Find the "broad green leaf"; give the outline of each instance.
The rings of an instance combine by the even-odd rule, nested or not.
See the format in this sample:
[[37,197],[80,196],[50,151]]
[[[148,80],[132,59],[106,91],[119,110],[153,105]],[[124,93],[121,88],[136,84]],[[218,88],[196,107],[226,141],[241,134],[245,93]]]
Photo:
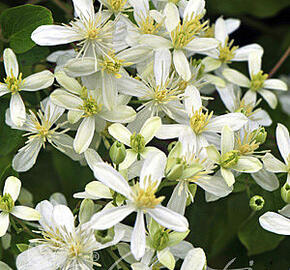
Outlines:
[[35,44],[31,39],[31,34],[38,26],[46,24],[52,24],[53,20],[51,12],[46,8],[41,6],[33,5],[28,4],[11,8],[6,10],[1,14],[0,19],[0,24],[2,28],[2,34],[5,39],[9,40],[10,46],[16,53],[23,53],[31,49]]

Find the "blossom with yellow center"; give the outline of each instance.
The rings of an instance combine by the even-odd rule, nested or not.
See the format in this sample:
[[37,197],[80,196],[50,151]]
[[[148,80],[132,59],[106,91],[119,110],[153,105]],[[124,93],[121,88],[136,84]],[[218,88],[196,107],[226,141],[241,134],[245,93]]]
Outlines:
[[231,40],[228,44],[228,38],[226,38],[224,46],[223,46],[220,44],[218,48],[219,50],[219,59],[224,63],[231,63],[231,61],[234,57],[235,55],[235,51],[240,47],[238,46],[232,46],[234,41],[235,40]]
[[213,115],[213,112],[209,113],[208,111],[205,113],[202,112],[202,108],[201,108],[197,111],[193,112],[193,114],[190,119],[190,126],[192,129],[196,134],[200,134],[206,130],[207,130],[206,127],[209,123],[210,120]]

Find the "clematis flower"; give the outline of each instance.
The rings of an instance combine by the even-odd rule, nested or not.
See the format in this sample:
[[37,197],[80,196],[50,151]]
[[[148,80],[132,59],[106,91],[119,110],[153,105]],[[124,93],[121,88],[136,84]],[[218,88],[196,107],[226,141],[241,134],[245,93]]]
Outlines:
[[233,130],[228,127],[229,126],[224,126],[222,130],[221,141],[221,153],[218,152],[215,146],[211,145],[212,146],[205,147],[209,158],[210,159],[217,164],[220,165],[220,171],[222,176],[228,185],[228,186],[232,186],[235,182],[235,178],[232,170],[239,172],[252,173],[257,172],[262,169],[262,164],[258,158],[245,155],[243,155],[240,151],[235,149],[235,139]]
[[277,98],[275,94],[268,90],[269,89],[285,91],[287,90],[287,86],[282,80],[276,79],[268,79],[268,75],[263,73],[261,69],[261,63],[262,53],[256,51],[250,53],[249,58],[248,64],[249,68],[250,80],[244,75],[238,71],[228,68],[224,69],[222,73],[223,75],[228,81],[241,87],[247,88],[249,89],[246,94],[250,100],[256,100],[257,92],[262,96],[272,109],[275,109],[277,105]]
[[26,115],[25,106],[20,94],[20,91],[25,91],[34,92],[43,89],[47,88],[52,85],[54,80],[54,76],[51,72],[47,70],[31,75],[24,79],[22,77],[22,73],[19,73],[19,68],[16,56],[12,50],[8,48],[4,50],[4,54],[3,55],[5,71],[7,76],[4,80],[4,83],[0,83],[0,96],[11,93],[10,106],[10,114],[11,120],[15,126],[21,127],[24,123],[26,119]]
[[155,194],[163,176],[163,174],[166,162],[166,156],[162,153],[156,153],[148,156],[143,165],[140,175],[140,181],[131,187],[121,174],[115,170],[110,165],[103,163],[98,163],[94,165],[94,174],[97,179],[112,189],[126,197],[127,201],[126,205],[103,210],[92,217],[90,223],[90,227],[99,230],[105,230],[117,224],[133,212],[137,212],[137,216],[131,239],[131,251],[135,258],[139,259],[144,255],[146,246],[146,239],[144,217],[145,213],[152,217],[155,221],[164,227],[180,232],[184,232],[188,230],[188,223],[185,217],[160,205],[164,197],[156,197]]
[[147,119],[141,129],[139,133],[134,132],[133,134],[125,127],[123,125],[116,123],[109,126],[108,130],[111,136],[112,136],[117,140],[131,148],[126,150],[126,157],[124,161],[120,165],[120,170],[126,169],[132,165],[137,159],[141,159],[141,157],[144,159],[153,152],[159,152],[160,150],[155,147],[146,146],[154,137],[156,133],[161,126],[161,119],[158,117],[152,117]]
[[73,269],[92,270],[94,266],[102,266],[94,260],[94,252],[116,244],[120,241],[124,234],[124,231],[116,227],[114,239],[106,244],[102,244],[96,241],[95,235],[95,231],[91,229],[84,229],[83,224],[75,226],[75,219],[70,209],[64,205],[53,205],[47,201],[41,201],[36,208],[41,213],[42,217],[39,221],[41,227],[39,232],[41,237],[38,239],[34,239],[30,240],[32,246],[18,256],[16,261],[17,269],[20,270],[32,270],[41,269],[50,270],[61,269],[59,270]]
[[289,132],[285,126],[279,123],[276,129],[276,139],[279,150],[284,160],[284,163],[279,160],[272,155],[273,154],[267,153],[262,159],[262,160],[266,169],[267,170],[274,173],[285,172],[287,173],[287,183],[290,184],[290,141]]
[[189,85],[185,91],[184,97],[185,109],[188,116],[181,121],[178,121],[178,124],[162,125],[157,133],[156,137],[160,139],[167,139],[178,138],[184,145],[194,143],[196,151],[198,151],[203,147],[207,146],[211,143],[219,147],[220,143],[219,136],[216,134],[219,133],[226,124],[234,130],[238,130],[248,122],[246,116],[240,113],[230,113],[215,117],[211,111],[211,113],[202,111],[202,103],[199,91],[193,85]]
[[17,177],[11,176],[6,179],[4,187],[2,196],[0,196],[0,238],[6,234],[9,224],[9,216],[10,214],[20,219],[30,221],[38,221],[41,217],[39,212],[32,208],[25,206],[15,206],[15,202],[17,201],[20,191],[21,187],[21,182]]

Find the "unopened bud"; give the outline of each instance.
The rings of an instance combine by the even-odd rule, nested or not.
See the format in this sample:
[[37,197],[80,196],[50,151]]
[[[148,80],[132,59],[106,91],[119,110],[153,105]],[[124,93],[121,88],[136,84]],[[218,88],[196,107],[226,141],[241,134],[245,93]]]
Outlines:
[[111,229],[98,231],[95,234],[95,236],[96,240],[102,244],[105,244],[112,241],[113,240],[115,235],[114,228],[109,228]]
[[111,147],[109,153],[111,159],[113,163],[118,165],[124,161],[126,156],[126,150],[124,144],[120,142],[116,141],[115,141],[113,145]]
[[221,160],[221,164],[220,162],[221,167],[226,168],[230,168],[237,164],[239,158],[239,154],[237,150],[232,150],[222,155]]
[[167,164],[165,171],[166,178],[169,180],[175,180],[179,179],[182,175],[185,167],[185,165],[184,161],[180,158],[169,158]]
[[2,211],[7,213],[11,212],[14,206],[14,202],[10,194],[7,193],[2,196],[0,196],[0,210],[2,210]]
[[79,222],[83,224],[84,223],[88,222],[94,213],[95,211],[94,202],[90,199],[84,199],[81,204],[80,206],[79,217]]
[[142,153],[144,151],[145,147],[145,139],[142,134],[138,133],[137,135],[135,131],[131,136],[130,139],[130,144],[133,150],[137,153]]
[[267,132],[266,132],[265,128],[260,128],[255,130],[251,133],[255,136],[253,136],[255,141],[258,143],[263,144],[266,140],[267,136]]
[[152,241],[152,245],[154,249],[159,251],[162,250],[167,247],[169,241],[169,237],[167,232],[160,229],[153,235]]
[[250,200],[249,204],[252,210],[257,211],[261,210],[263,207],[265,202],[262,196],[256,195],[254,196],[250,199]]
[[288,204],[290,203],[290,184],[286,182],[282,188],[281,189],[281,196],[284,201]]

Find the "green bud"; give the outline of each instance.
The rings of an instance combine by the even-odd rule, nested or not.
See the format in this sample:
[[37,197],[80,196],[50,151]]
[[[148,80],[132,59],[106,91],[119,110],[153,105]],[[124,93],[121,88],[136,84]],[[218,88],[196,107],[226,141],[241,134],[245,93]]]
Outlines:
[[144,151],[145,147],[145,140],[143,136],[140,133],[138,134],[137,135],[135,131],[131,136],[130,139],[130,144],[133,150],[138,153],[142,153]]
[[2,211],[7,213],[11,212],[14,206],[14,202],[10,194],[4,194],[4,196],[0,196],[0,210],[2,210]]
[[290,203],[290,184],[286,182],[282,188],[281,189],[281,196],[284,201],[288,204]]
[[113,240],[115,235],[114,229],[113,228],[109,228],[111,229],[105,230],[96,231],[95,236],[96,240],[102,244],[105,244]]
[[266,132],[264,127],[262,128],[257,129],[252,132],[254,140],[258,143],[263,144],[266,140],[267,136],[267,132]]
[[169,240],[168,232],[167,232],[162,229],[160,229],[153,235],[152,240],[152,246],[155,250],[159,251],[162,250],[167,247]]
[[224,168],[230,168],[235,165],[237,164],[239,157],[239,152],[236,150],[232,150],[222,155],[220,165]]
[[249,204],[252,210],[257,211],[261,210],[263,207],[265,203],[265,202],[262,196],[256,195],[254,196],[250,199],[250,200]]
[[180,178],[182,175],[186,164],[185,163],[183,159],[179,158],[169,158],[167,162],[167,163],[165,171],[165,175],[168,180],[175,180],[180,179]]
[[113,163],[118,165],[124,161],[126,156],[126,150],[124,144],[120,142],[116,141],[115,141],[113,145],[111,147],[109,151],[109,154],[111,159]]
[[79,222],[83,224],[84,223],[88,222],[92,216],[94,214],[95,210],[94,202],[90,199],[84,199],[81,204],[80,206],[79,217]]

